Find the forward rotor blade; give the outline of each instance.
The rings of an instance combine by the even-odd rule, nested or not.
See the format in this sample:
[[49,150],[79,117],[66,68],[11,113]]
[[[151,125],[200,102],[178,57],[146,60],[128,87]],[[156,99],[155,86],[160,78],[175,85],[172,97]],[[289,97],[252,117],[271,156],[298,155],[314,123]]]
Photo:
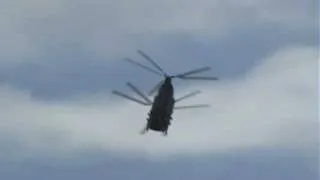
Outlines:
[[207,108],[211,106],[208,104],[200,104],[198,105],[194,105],[186,106],[182,106],[174,107],[174,109],[179,110],[184,109],[199,108]]
[[179,78],[180,78],[185,76],[193,74],[202,72],[206,71],[211,70],[211,67],[205,66],[207,67],[204,67],[193,70],[183,73],[173,76]]
[[150,96],[154,94],[160,87],[163,83],[163,80],[159,81],[149,92],[148,95]]
[[139,89],[129,82],[127,82],[127,85],[135,92],[147,102],[150,104],[152,104],[152,101],[145,96]]
[[218,78],[216,77],[187,77],[181,76],[183,77],[179,77],[180,79],[189,80],[218,80]]
[[129,58],[124,59],[127,61],[128,61],[128,62],[138,66],[146,70],[148,70],[148,71],[158,75],[162,76],[164,75],[159,72],[155,71],[155,70],[150,68],[135,61]]
[[154,65],[154,67],[156,67],[159,71],[163,73],[163,75],[167,75],[166,74],[162,68],[154,61],[145,53],[141,50],[136,51],[148,61]]
[[175,100],[175,103],[177,103],[177,102],[182,100],[196,95],[202,92],[198,90],[198,91],[193,92],[185,95]]
[[151,105],[149,104],[148,104],[142,101],[135,98],[129,96],[125,94],[118,91],[112,91],[112,93],[121,97],[125,98],[129,100],[131,100],[137,103],[147,106]]

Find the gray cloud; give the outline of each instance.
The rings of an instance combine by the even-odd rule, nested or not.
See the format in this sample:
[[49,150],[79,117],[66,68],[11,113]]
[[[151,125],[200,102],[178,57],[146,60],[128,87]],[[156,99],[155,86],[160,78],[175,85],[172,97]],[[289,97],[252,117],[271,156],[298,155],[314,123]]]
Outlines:
[[[317,136],[318,132],[317,125],[317,104],[316,100],[317,94],[316,80],[317,74],[317,50],[313,48],[298,47],[285,49],[268,58],[260,65],[242,79],[237,81],[222,81],[215,85],[202,86],[202,90],[207,93],[194,99],[191,103],[208,102],[214,106],[209,110],[175,112],[173,125],[170,129],[169,138],[164,138],[157,133],[150,132],[147,136],[141,136],[137,134],[144,125],[148,108],[139,106],[126,101],[116,102],[104,95],[100,95],[84,98],[79,96],[77,101],[65,103],[34,102],[27,94],[3,87],[1,91],[1,112],[2,116],[1,129],[5,136],[20,143],[29,154],[33,152],[60,153],[80,152],[87,149],[102,149],[108,152],[113,151],[120,153],[126,152],[132,155],[139,154],[154,157],[185,153],[218,152],[245,148],[264,147],[280,147],[298,149],[308,152],[317,149]],[[177,97],[184,92],[176,91]],[[195,87],[190,86],[185,91],[189,91]]]
[[[0,107],[0,179],[65,179],[98,178],[102,177],[137,178],[153,175],[167,179],[199,179],[211,177],[217,179],[316,179],[318,172],[316,158],[319,146],[317,112],[317,81],[316,18],[311,1],[294,0],[224,1],[198,1],[167,0],[156,3],[142,0],[133,2],[124,0],[108,1],[68,1],[28,0],[3,1],[5,5],[0,7]],[[130,80],[144,89],[149,88],[159,77],[149,75],[119,61],[126,55],[138,58],[134,51],[139,48],[146,50],[169,72],[180,72],[193,67],[208,64],[214,68],[213,74],[223,79],[215,84],[175,82],[177,95],[196,89],[201,89],[206,93],[182,104],[209,102],[213,107],[209,110],[179,111],[174,112],[174,121],[167,138],[153,132],[141,137],[138,133],[144,125],[148,108],[110,97],[108,92],[111,87],[123,90],[123,81]],[[41,98],[65,99],[67,101],[37,101],[34,97]],[[179,87],[183,83],[183,92]],[[201,152],[205,157],[198,157]]]
[[147,178],[156,180],[165,179],[171,180],[178,179],[194,180],[195,179],[205,180],[210,179],[227,179],[234,180],[238,179],[253,180],[259,179],[264,180],[286,180],[299,179],[318,180],[318,168],[316,154],[310,154],[307,156],[302,155],[298,152],[294,152],[285,150],[266,149],[262,150],[257,149],[255,150],[245,150],[242,152],[232,152],[202,156],[194,156],[185,158],[176,158],[155,162],[151,162],[140,158],[126,159],[116,158],[97,153],[93,154],[84,153],[81,157],[75,156],[64,158],[45,158],[41,159],[33,158],[18,163],[14,162],[0,162],[0,178],[8,180],[33,179],[42,179],[53,180],[57,179],[66,180],[71,178],[79,180],[90,179],[102,180],[103,179],[143,179]]
[[[29,3],[19,0],[7,2],[1,8],[2,15],[0,21],[2,25],[1,40],[1,62],[10,63],[15,60],[15,62],[35,60],[44,53],[46,49],[52,51],[61,45],[76,45],[105,58],[121,56],[140,46],[139,38],[152,35],[173,34],[179,33],[208,38],[216,38],[226,35],[231,31],[237,31],[240,27],[257,26],[276,26],[294,30],[306,31],[315,29],[316,14],[309,10],[314,6],[311,2],[299,0],[265,1],[267,0],[236,2],[238,1],[214,1],[202,0],[195,3],[194,1],[168,0],[156,3],[143,0],[132,2],[127,0],[102,2],[98,1],[75,1],[71,0],[65,1],[43,1],[33,0]],[[52,46],[53,41],[57,46]]]
[[261,59],[273,53],[280,47],[290,44],[316,44],[315,14],[309,10],[312,5],[307,1],[292,0],[272,1],[245,1],[241,3],[234,1],[212,1],[202,0],[197,2],[176,0],[172,1],[162,1],[156,4],[141,0],[134,3],[125,0],[104,2],[96,1],[87,2],[83,1],[44,1],[32,0],[29,4],[19,0],[7,2],[0,10],[3,14],[0,19],[2,24],[0,48],[0,83],[8,84],[15,87],[31,91],[33,97],[51,99],[66,98],[74,94],[88,94],[100,92],[113,87],[121,87],[122,82],[114,81],[114,76],[121,76],[125,80],[130,79],[134,73],[136,79],[147,83],[139,84],[145,88],[150,88],[150,82],[143,73],[139,73],[133,68],[126,67],[118,60],[126,56],[133,56],[136,49],[141,48],[152,54],[170,72],[183,71],[192,67],[208,64],[215,68],[213,73],[223,78],[234,77],[244,73],[253,66]]
[[[317,112],[317,48],[316,15],[311,1],[296,0],[220,1],[202,0],[198,1],[166,0],[161,2],[116,0],[112,1],[68,1],[35,0],[27,1],[4,1],[0,9],[0,115],[0,179],[74,179],[103,178],[138,179],[153,176],[169,179],[276,179],[317,179],[318,172],[316,159],[319,148]],[[123,81],[130,80],[144,89],[149,88],[159,77],[149,75],[119,61],[126,55],[138,58],[134,51],[139,48],[146,50],[169,72],[180,72],[193,67],[208,64],[214,68],[213,74],[223,79],[215,84],[183,83],[184,91],[180,90],[180,82],[175,82],[177,96],[195,89],[201,89],[206,93],[182,104],[209,102],[212,106],[210,110],[179,111],[174,112],[174,121],[167,138],[150,131],[145,137],[137,134],[144,125],[146,116],[149,109],[111,96],[105,91],[111,88],[123,89]],[[66,99],[59,102],[34,100],[40,98]]]
[[[31,91],[33,97],[44,99],[62,99],[67,98],[75,94],[85,94],[98,93],[104,91],[108,91],[112,88],[122,88],[124,82],[129,80],[135,82],[144,89],[149,88],[160,78],[154,75],[146,76],[149,73],[130,65],[121,60],[128,55],[116,58],[113,63],[109,62],[102,62],[100,58],[95,54],[75,45],[64,44],[65,45],[55,49],[48,50],[42,58],[46,60],[42,63],[28,63],[20,64],[15,66],[0,68],[0,82]],[[176,73],[188,70],[199,66],[208,65],[213,67],[212,75],[216,75],[223,79],[234,78],[242,75],[256,65],[265,57],[275,52],[278,48],[290,44],[313,45],[315,44],[313,35],[307,38],[304,33],[295,32],[288,34],[286,29],[270,28],[250,28],[244,29],[229,36],[215,41],[187,36],[179,35],[163,35],[160,37],[150,37],[150,41],[155,45],[150,48],[144,48],[164,69],[170,73]],[[139,61],[143,59],[137,55],[132,53],[132,57]],[[186,82],[175,81],[177,86],[186,84]],[[162,49],[154,50],[155,46]],[[116,81],[114,77],[118,77]]]

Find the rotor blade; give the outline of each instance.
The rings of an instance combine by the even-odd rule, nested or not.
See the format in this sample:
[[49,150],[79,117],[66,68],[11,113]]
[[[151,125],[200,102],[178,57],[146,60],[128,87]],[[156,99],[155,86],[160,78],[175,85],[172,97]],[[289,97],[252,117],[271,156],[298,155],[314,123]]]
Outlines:
[[140,104],[147,106],[151,105],[149,104],[148,104],[142,101],[135,98],[129,96],[125,94],[118,91],[112,91],[112,93],[119,96],[133,101]]
[[198,104],[200,105],[196,105],[184,106],[180,106],[174,107],[174,109],[179,110],[184,109],[199,108],[207,108],[211,106],[208,104]]
[[145,96],[139,89],[129,82],[127,82],[127,85],[135,92],[147,102],[150,104],[152,104],[152,101]]
[[192,92],[181,97],[175,100],[175,103],[177,103],[177,102],[190,97],[197,95],[198,94],[202,92],[198,90],[199,91]]
[[163,75],[167,75],[166,74],[162,68],[154,61],[145,53],[141,50],[136,51],[147,60],[155,66],[153,67],[156,67],[159,71],[163,73]]
[[176,77],[180,78],[188,75],[202,72],[206,71],[211,70],[211,67],[205,66],[207,67],[204,67],[193,70],[183,73],[173,76]]
[[160,87],[163,83],[164,80],[159,81],[149,92],[148,95],[150,96],[154,94]]
[[181,76],[183,77],[179,77],[180,79],[189,80],[218,80],[218,78],[216,77],[187,77]]
[[158,75],[162,76],[164,75],[159,72],[155,71],[155,70],[150,68],[135,61],[129,58],[126,58],[125,60],[133,64],[145,69],[145,70],[149,70],[148,71]]

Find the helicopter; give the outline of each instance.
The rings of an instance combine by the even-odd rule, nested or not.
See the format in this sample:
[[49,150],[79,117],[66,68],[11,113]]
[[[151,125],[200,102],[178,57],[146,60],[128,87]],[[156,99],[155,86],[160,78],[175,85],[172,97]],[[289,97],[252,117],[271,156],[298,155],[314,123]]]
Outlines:
[[194,96],[200,93],[200,91],[195,91],[177,99],[174,98],[174,88],[172,84],[172,79],[175,78],[190,80],[188,79],[201,80],[219,80],[215,77],[190,77],[189,75],[198,73],[210,70],[211,68],[207,66],[176,75],[169,75],[154,61],[150,58],[147,54],[140,50],[136,51],[154,66],[158,71],[157,71],[128,58],[126,60],[129,62],[153,73],[165,77],[156,86],[149,91],[148,95],[150,96],[158,90],[157,94],[155,96],[153,102],[136,87],[136,86],[129,82],[127,82],[127,86],[130,88],[142,98],[144,99],[144,101],[134,98],[118,91],[112,91],[113,94],[129,99],[143,105],[152,107],[148,114],[147,123],[144,129],[139,134],[144,134],[150,129],[154,131],[159,131],[163,133],[166,137],[168,132],[168,127],[170,126],[172,118],[173,110],[178,109],[197,108],[210,107],[210,105],[206,104],[193,105],[189,106],[174,107],[175,103],[187,98]]
[[206,104],[201,104],[185,106],[180,106],[174,107],[174,104],[178,102],[201,93],[199,90],[187,94],[177,99],[174,99],[170,98],[169,101],[165,102],[164,103],[160,101],[160,96],[155,96],[154,101],[152,101],[136,87],[136,86],[129,82],[127,82],[126,85],[141,97],[144,100],[141,100],[123,93],[119,91],[115,90],[112,91],[113,94],[117,95],[135,102],[142,105],[147,106],[152,106],[150,111],[148,115],[147,124],[144,129],[140,132],[140,134],[144,134],[150,129],[155,131],[159,131],[163,132],[164,135],[167,135],[168,128],[170,124],[172,117],[171,117],[173,109],[178,109],[199,108],[210,107],[210,105]]

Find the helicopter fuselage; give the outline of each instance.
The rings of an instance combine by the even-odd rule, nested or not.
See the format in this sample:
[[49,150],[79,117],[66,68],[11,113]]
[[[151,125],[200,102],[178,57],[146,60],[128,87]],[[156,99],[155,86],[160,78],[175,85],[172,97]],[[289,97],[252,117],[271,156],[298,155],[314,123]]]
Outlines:
[[149,113],[149,116],[147,120],[147,125],[145,129],[146,131],[149,129],[156,131],[160,131],[166,134],[172,118],[171,116],[173,111],[175,99],[174,101],[174,91],[173,86],[171,82],[171,78],[167,77],[165,81],[161,87],[160,88],[157,95],[155,96],[154,101],[154,102]]

